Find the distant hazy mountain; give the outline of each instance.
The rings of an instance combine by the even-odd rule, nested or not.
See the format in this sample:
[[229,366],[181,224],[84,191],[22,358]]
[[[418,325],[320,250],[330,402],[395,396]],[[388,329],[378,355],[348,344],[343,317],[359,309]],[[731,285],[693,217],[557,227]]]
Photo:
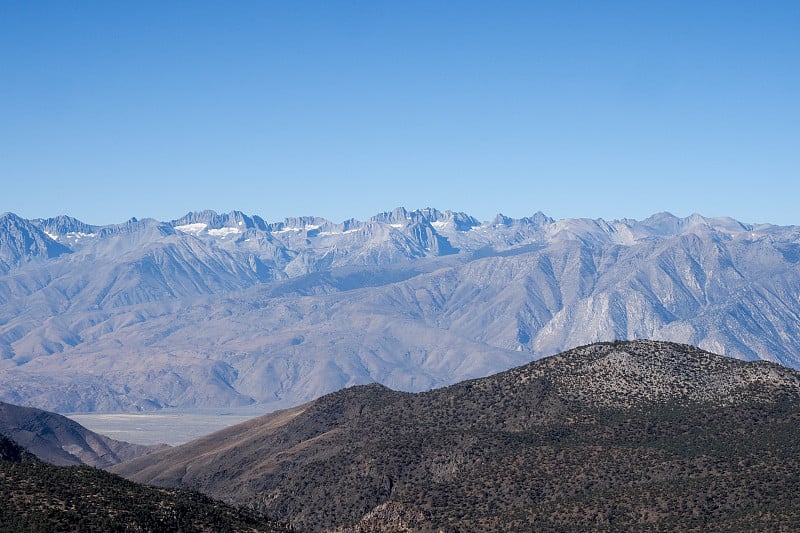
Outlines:
[[103,468],[161,449],[167,446],[147,446],[118,441],[91,431],[63,416],[38,409],[18,406],[0,402],[0,434],[11,439],[31,452],[43,461],[60,466],[83,464]]
[[111,468],[138,482],[195,489],[230,502],[247,504],[280,516],[302,531],[631,531],[788,531],[800,528],[800,494],[795,487],[800,471],[800,442],[796,435],[800,417],[800,373],[772,363],[736,361],[684,345],[647,341],[592,344],[489,377],[419,394],[396,392],[379,385],[351,387],[295,408],[257,418],[174,448],[163,450]]
[[485,223],[463,213],[398,209],[362,221],[350,220],[337,224],[312,215],[271,222],[241,213],[196,212],[168,222],[132,219],[120,225],[92,226],[69,217],[25,221],[12,214],[0,215],[0,400],[63,412],[258,405],[263,410],[298,404],[345,386],[375,382],[400,390],[419,391],[495,372],[578,345],[604,340],[650,338],[687,343],[744,360],[765,359],[800,368],[800,227],[744,224],[728,218],[676,217],[664,212],[643,220],[552,219],[540,213],[519,220],[500,215]]

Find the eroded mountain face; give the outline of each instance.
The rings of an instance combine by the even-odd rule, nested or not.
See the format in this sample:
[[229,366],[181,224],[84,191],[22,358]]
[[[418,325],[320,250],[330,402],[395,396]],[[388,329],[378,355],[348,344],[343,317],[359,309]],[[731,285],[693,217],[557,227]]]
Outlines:
[[197,212],[170,222],[134,219],[119,225],[95,227],[68,217],[26,221],[10,213],[0,218],[0,400],[59,411],[115,411],[255,405],[264,410],[295,405],[348,385],[377,382],[398,390],[419,391],[489,374],[576,346],[602,340],[652,338],[687,343],[745,360],[765,359],[800,367],[800,228],[742,224],[731,219],[679,218],[663,213],[642,221],[554,220],[540,213],[522,220],[499,216],[484,224],[464,213],[397,209],[366,221],[348,220],[338,225],[317,217],[298,217],[274,224],[242,213]]

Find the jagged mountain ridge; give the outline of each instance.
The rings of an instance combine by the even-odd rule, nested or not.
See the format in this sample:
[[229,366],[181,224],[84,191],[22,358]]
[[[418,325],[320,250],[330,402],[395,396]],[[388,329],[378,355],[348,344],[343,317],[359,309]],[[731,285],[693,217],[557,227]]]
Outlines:
[[[800,229],[692,216],[682,219],[663,212],[641,221],[554,220],[540,213],[518,220],[500,215],[484,224],[464,213],[398,209],[362,221],[348,220],[338,225],[317,217],[298,217],[275,223],[241,213],[196,212],[168,222],[132,219],[123,224],[97,227],[66,217],[25,222],[47,246],[62,246],[65,251],[52,257],[9,248],[14,240],[0,240],[0,257],[19,257],[0,278],[0,399],[64,412],[262,404],[268,408],[295,405],[344,386],[377,381],[398,389],[417,391],[487,374],[574,346],[610,339],[655,338],[693,344],[742,359],[766,359],[800,367]],[[18,223],[19,216],[0,215],[0,235]]]
[[0,216],[0,273],[5,273],[17,267],[33,262],[54,258],[70,252],[69,248],[50,237],[34,223],[21,218],[11,213],[6,213]]
[[800,471],[796,430],[800,415],[800,373],[772,363],[736,361],[681,344],[649,341],[590,344],[492,376],[418,394],[393,391],[376,384],[346,389],[294,408],[265,415],[196,440],[113,467],[112,471],[143,483],[195,489],[226,500],[281,514],[299,529],[307,531],[451,531],[695,530],[779,530],[800,525],[800,501],[791,487]]

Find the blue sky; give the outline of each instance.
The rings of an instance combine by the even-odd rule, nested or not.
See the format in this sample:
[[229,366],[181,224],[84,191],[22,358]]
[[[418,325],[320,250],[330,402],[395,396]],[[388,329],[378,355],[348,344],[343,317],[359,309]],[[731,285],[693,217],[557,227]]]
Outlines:
[[133,216],[170,220],[192,210],[243,211],[272,220],[313,213],[334,220],[361,218],[399,206],[463,210],[483,220],[499,212],[520,218],[540,210],[554,217],[643,218],[658,211],[732,216],[746,222],[800,223],[800,2],[755,1],[521,2],[416,1],[232,2],[57,2],[6,0],[0,6],[0,209],[31,218],[69,214],[93,224],[120,222]]

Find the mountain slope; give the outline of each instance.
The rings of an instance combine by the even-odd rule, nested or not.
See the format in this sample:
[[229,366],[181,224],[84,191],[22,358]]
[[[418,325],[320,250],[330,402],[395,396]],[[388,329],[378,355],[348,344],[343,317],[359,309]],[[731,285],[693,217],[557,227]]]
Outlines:
[[0,434],[0,532],[91,531],[203,531],[280,532],[286,529],[258,514],[224,505],[199,494],[186,491],[157,489],[136,484],[98,469],[87,467],[60,467],[40,462],[22,448]]
[[12,440],[0,434],[0,462],[13,462],[13,463],[37,460],[36,456]]
[[408,527],[415,531],[457,530],[462,531],[574,530],[643,528],[666,531],[695,528],[710,530],[795,528],[800,526],[800,498],[792,488],[800,478],[800,446],[795,435],[800,419],[800,373],[766,362],[746,363],[714,355],[689,346],[649,341],[591,344],[499,374],[420,394],[395,392],[377,384],[346,389],[293,409],[267,415],[180,446],[115,466],[113,470],[139,482],[186,487],[285,516],[298,528],[314,531],[385,531]]
[[43,461],[56,465],[88,465],[103,468],[146,454],[163,447],[139,445],[115,440],[93,432],[73,421],[60,415],[37,409],[0,402],[0,434],[23,446]]
[[318,217],[296,217],[273,223],[241,213],[197,212],[169,222],[132,219],[123,224],[97,227],[66,217],[18,222],[70,252],[48,257],[28,254],[0,276],[0,400],[61,411],[116,411],[257,405],[267,410],[296,405],[345,386],[375,382],[406,391],[421,391],[503,370],[577,345],[616,339],[651,338],[686,343],[745,360],[765,359],[800,369],[800,227],[749,225],[725,218],[675,217],[665,212],[641,221],[554,220],[540,213],[517,220],[501,215],[484,224],[463,213],[398,209],[362,221],[350,220],[337,224]]

